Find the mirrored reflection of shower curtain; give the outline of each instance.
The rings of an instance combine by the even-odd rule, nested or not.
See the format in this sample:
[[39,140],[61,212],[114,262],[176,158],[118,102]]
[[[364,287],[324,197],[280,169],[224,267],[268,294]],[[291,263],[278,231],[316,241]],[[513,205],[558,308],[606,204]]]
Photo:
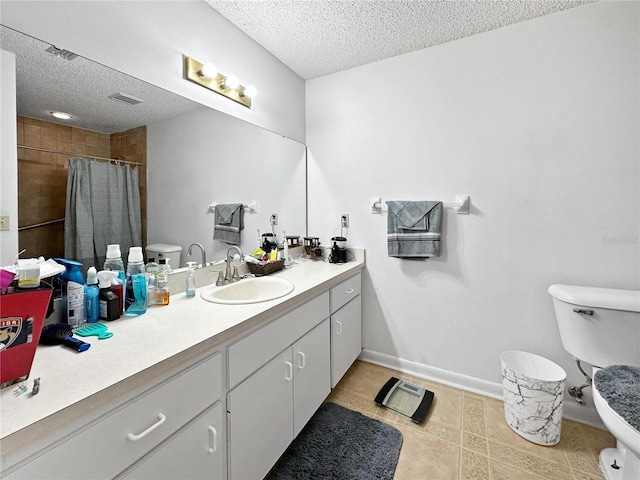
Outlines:
[[84,271],[91,266],[101,269],[104,262],[107,244],[119,244],[125,263],[129,247],[134,246],[141,246],[141,221],[139,183],[138,171],[127,165],[123,166],[91,160],[80,157],[72,157],[70,162],[67,185],[65,232],[65,257],[83,263]]

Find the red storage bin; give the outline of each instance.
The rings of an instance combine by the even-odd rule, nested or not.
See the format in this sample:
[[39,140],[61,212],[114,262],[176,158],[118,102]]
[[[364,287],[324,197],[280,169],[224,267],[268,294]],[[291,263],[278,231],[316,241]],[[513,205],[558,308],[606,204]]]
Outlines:
[[0,384],[11,382],[29,375],[52,293],[51,289],[40,288],[31,290],[20,290],[14,293],[0,295],[0,355]]

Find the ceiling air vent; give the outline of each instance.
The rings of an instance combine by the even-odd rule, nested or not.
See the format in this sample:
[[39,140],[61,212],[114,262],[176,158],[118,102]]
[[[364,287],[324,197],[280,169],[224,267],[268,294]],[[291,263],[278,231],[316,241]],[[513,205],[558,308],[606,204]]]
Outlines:
[[50,47],[45,50],[45,51],[63,59],[68,60],[72,60],[79,56],[78,55],[70,51],[63,49],[59,49],[52,45]]
[[136,105],[143,102],[143,100],[134,97],[128,94],[122,93],[115,93],[111,95],[109,95],[109,98],[131,105]]

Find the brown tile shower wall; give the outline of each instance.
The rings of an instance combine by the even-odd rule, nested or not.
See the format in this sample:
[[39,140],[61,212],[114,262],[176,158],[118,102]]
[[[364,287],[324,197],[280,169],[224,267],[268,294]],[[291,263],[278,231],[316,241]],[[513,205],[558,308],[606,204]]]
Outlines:
[[[70,155],[18,148],[18,206],[19,232],[19,250],[25,249],[25,258],[43,255],[46,258],[64,256],[64,221],[58,221],[45,226],[23,229],[29,226],[52,221],[64,219],[65,211],[67,176],[67,166]],[[146,163],[146,127],[141,127],[125,132],[111,135],[25,117],[17,116],[18,144],[62,152],[71,152],[75,155],[84,155],[111,158],[118,156],[127,160]],[[146,240],[146,169],[143,167],[140,173],[143,235]],[[116,153],[112,152],[113,137],[118,137]]]

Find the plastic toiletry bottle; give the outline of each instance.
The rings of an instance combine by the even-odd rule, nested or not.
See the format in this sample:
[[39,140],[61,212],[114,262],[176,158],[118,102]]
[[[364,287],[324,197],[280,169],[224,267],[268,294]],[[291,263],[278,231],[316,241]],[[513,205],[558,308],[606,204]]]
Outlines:
[[111,244],[107,246],[106,257],[104,265],[104,270],[118,271],[118,277],[122,284],[124,284],[126,280],[124,264],[122,259],[121,252],[119,244]]
[[90,323],[98,322],[100,310],[99,303],[99,291],[96,267],[90,266],[87,272],[87,284],[85,288],[86,320]]
[[195,297],[196,290],[195,279],[195,274],[194,269],[198,262],[187,262],[187,270],[186,279],[185,294],[187,298],[191,298]]
[[125,292],[125,309],[124,314],[127,316],[138,316],[144,314],[147,308],[147,302],[146,298],[147,290],[145,270],[142,251],[142,247],[131,247],[129,251],[127,266],[127,270]]
[[155,304],[160,306],[168,305],[170,300],[170,293],[168,285],[168,275],[167,268],[166,259],[163,258],[159,260],[159,270],[157,275],[156,284]]
[[112,282],[117,276],[117,272],[102,270],[97,275],[99,282],[99,316],[100,320],[112,321],[121,317],[120,308],[120,304],[118,296],[112,291]]
[[159,271],[159,265],[152,261],[145,264],[145,269],[147,284],[147,307],[155,305],[155,301],[157,286],[157,279]]
[[62,273],[63,286],[62,289],[64,298],[66,298],[66,309],[63,310],[63,321],[67,323],[73,328],[80,326],[86,322],[86,310],[84,288],[84,278],[81,272],[82,263],[72,260],[57,258],[55,260],[65,266],[66,271]]

